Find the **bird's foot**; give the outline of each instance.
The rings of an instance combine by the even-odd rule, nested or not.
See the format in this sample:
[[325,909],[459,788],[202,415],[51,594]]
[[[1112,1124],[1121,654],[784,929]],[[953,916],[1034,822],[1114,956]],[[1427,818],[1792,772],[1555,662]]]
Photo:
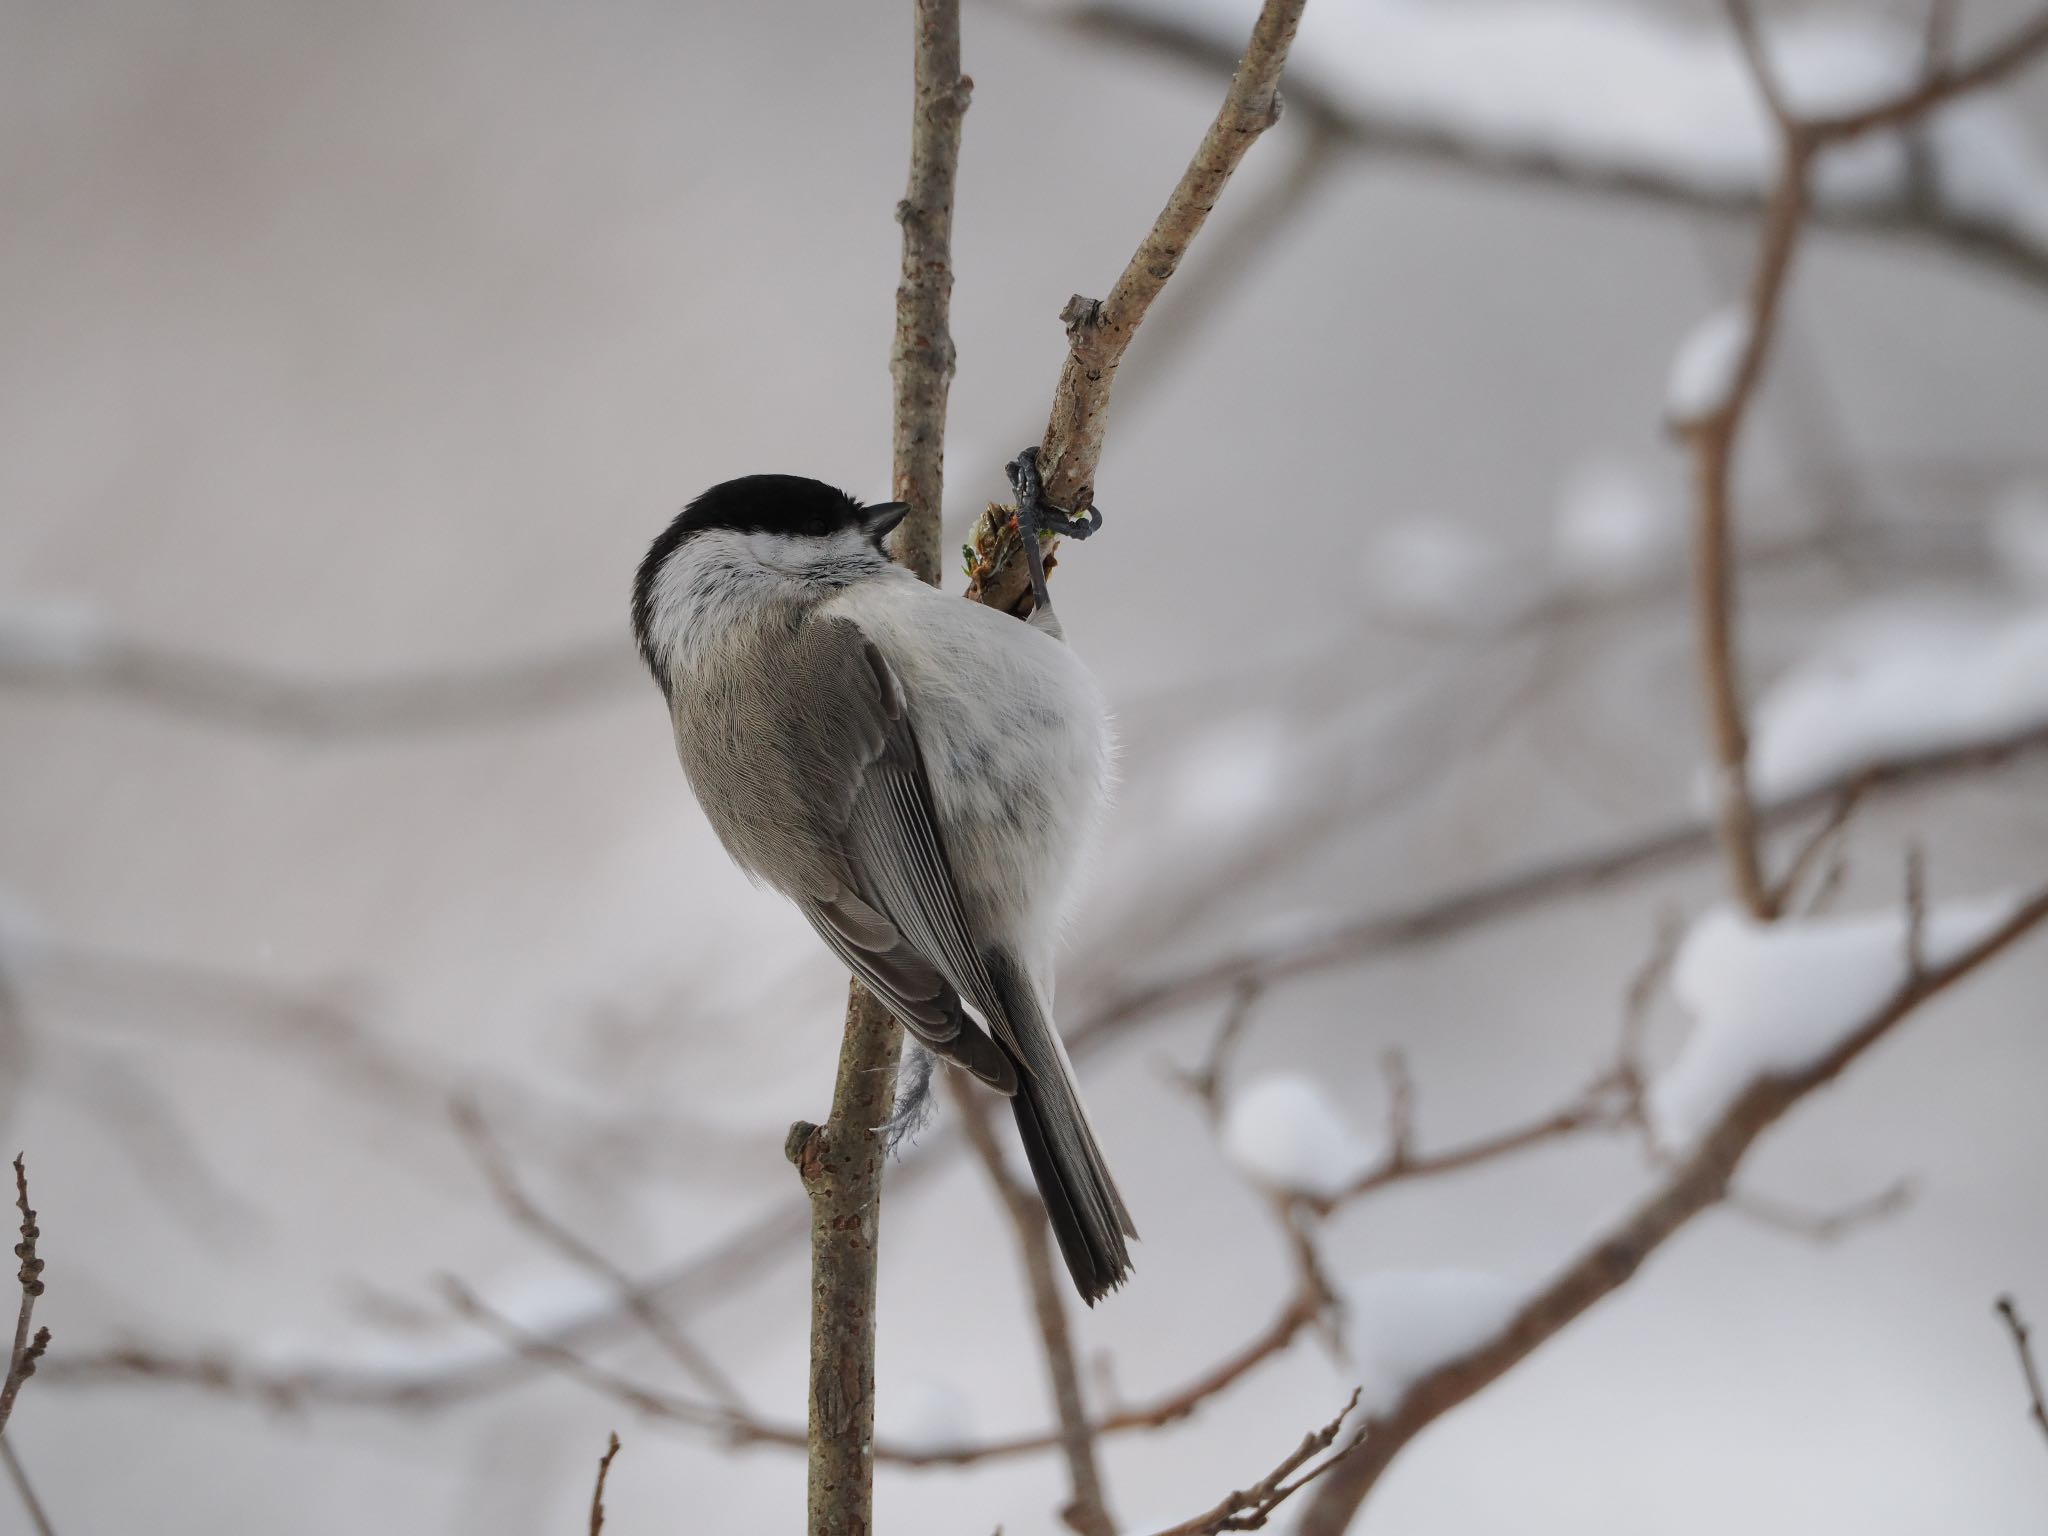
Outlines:
[[1089,496],[1088,504],[1075,513],[1047,503],[1038,462],[1039,446],[1025,447],[1005,468],[1016,499],[1016,513],[1033,593],[1032,622],[1058,638],[1063,638],[1047,589],[1042,537],[1050,534],[1082,541],[1101,529],[1103,518]]
[[1073,512],[1046,502],[1038,461],[1039,446],[1031,445],[1022,450],[1005,468],[1015,497],[1020,531],[1040,535],[1051,534],[1084,541],[1102,528],[1102,513],[1088,499],[1088,504]]

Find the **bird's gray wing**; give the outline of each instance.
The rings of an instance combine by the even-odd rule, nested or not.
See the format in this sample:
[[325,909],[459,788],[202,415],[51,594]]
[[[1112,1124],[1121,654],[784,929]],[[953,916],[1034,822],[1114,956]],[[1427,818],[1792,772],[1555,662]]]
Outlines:
[[[819,835],[837,853],[835,889],[799,894],[799,903],[821,936],[923,1043],[1006,1093],[1016,1089],[1016,1044],[1000,999],[970,933],[938,827],[930,781],[899,680],[875,645],[849,620],[812,620],[800,642],[813,708],[804,712],[802,750],[807,796]],[[970,999],[1007,1050],[1000,1048],[960,1007],[959,996]]]

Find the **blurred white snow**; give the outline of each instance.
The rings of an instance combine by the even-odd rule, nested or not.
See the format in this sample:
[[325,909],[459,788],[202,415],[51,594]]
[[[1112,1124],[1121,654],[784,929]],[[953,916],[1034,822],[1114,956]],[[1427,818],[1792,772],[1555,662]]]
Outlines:
[[1704,317],[1681,339],[1673,358],[1666,389],[1666,413],[1676,423],[1692,422],[1723,409],[1735,384],[1742,357],[1750,342],[1752,321],[1741,305],[1728,305]]
[[[1902,905],[1871,913],[1758,923],[1730,906],[1712,908],[1693,924],[1678,952],[1671,979],[1674,993],[1693,1021],[1679,1055],[1651,1086],[1648,1107],[1657,1142],[1673,1151],[1687,1147],[1750,1083],[1762,1077],[1798,1071],[1820,1061],[1875,1014],[1907,977],[1908,918]],[[1922,959],[1929,967],[1944,964],[1979,942],[2013,913],[2011,897],[1995,896],[1931,905],[1925,915]]]
[[2013,612],[1946,602],[1896,601],[1872,605],[1846,618],[1806,658],[1793,665],[1762,694],[1753,711],[1750,775],[1753,793],[1764,802],[1787,799],[1874,762],[1990,743],[2048,724],[2048,607]]
[[1221,1135],[1224,1151],[1233,1164],[1251,1180],[1269,1189],[1321,1198],[1334,1197],[1371,1168],[1381,1156],[1380,1144],[1355,1130],[1321,1086],[1304,1076],[1288,1072],[1263,1075],[1229,1096]]
[[1567,473],[1556,502],[1550,555],[1561,585],[1597,592],[1627,589],[1669,566],[1678,552],[1680,523],[1639,467],[1617,458],[1597,455],[1582,460]]
[[[1658,7],[1586,0],[1376,0],[1307,8],[1289,68],[1360,119],[1444,137],[1479,151],[1548,158],[1599,172],[1654,176],[1712,193],[1761,192],[1777,170],[1778,141],[1728,26]],[[1916,80],[1923,49],[1916,31],[1869,12],[1840,6],[1766,19],[1766,46],[1781,87],[1795,109],[1811,115],[1851,110],[1900,91]],[[1969,99],[1930,118],[1926,135],[1939,191],[1957,210],[2029,242],[2048,246],[2048,169],[2009,109],[1995,99]],[[1880,134],[1834,149],[1819,164],[1816,190],[1822,202],[1853,206],[1900,195],[1906,185],[1908,158],[1898,137]],[[1117,0],[1107,8],[1189,30],[1236,56],[1257,7],[1249,0]]]

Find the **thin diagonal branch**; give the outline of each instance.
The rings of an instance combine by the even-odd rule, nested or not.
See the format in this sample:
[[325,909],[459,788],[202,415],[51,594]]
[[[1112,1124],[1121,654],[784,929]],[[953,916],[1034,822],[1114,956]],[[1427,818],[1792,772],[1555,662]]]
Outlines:
[[[1182,260],[1253,141],[1279,118],[1279,80],[1307,0],[1265,0],[1218,114],[1159,215],[1104,301],[1075,295],[1061,313],[1070,342],[1039,451],[1045,495],[1050,505],[1078,509],[1088,506],[1102,450],[1114,376],[1140,324]],[[977,529],[975,568],[968,595],[1007,612],[1028,612],[1027,580],[1018,539],[1000,537],[1014,523],[985,517]]]
[[2044,1400],[2044,1389],[2031,1349],[2030,1331],[2011,1296],[2001,1296],[1994,1306],[2011,1336],[2029,1399],[2029,1415],[2044,1436],[2048,1438],[2048,1400]]
[[1725,1201],[1735,1173],[1754,1143],[1801,1101],[1836,1078],[1927,1001],[1976,971],[2048,920],[2048,888],[2019,903],[2003,924],[1945,964],[1906,978],[1890,997],[1825,1055],[1804,1069],[1755,1079],[1737,1096],[1649,1197],[1536,1291],[1497,1336],[1412,1382],[1391,1411],[1374,1421],[1361,1446],[1347,1454],[1316,1495],[1299,1528],[1299,1536],[1339,1536],[1394,1458],[1422,1429],[1484,1389],[1633,1277],[1646,1259],[1695,1217]]
[[36,1536],[55,1536],[54,1529],[19,1460],[11,1440],[0,1435],[0,1465],[4,1465],[33,1530]]
[[601,705],[641,686],[624,636],[596,638],[547,654],[462,668],[423,669],[392,676],[321,680],[118,635],[94,635],[75,645],[49,646],[12,636],[0,625],[0,689],[104,698],[178,721],[314,744],[439,735],[500,727]]
[[1296,1478],[1293,1474],[1335,1442],[1344,1420],[1356,1405],[1360,1394],[1355,1390],[1343,1410],[1322,1428],[1307,1435],[1298,1447],[1265,1477],[1247,1489],[1233,1491],[1209,1511],[1155,1534],[1159,1536],[1218,1536],[1224,1532],[1263,1529],[1274,1511],[1295,1493],[1326,1473],[1362,1440],[1365,1430],[1355,1434],[1345,1447]]
[[[1747,221],[1761,208],[1768,190],[1688,175],[1682,170],[1572,154],[1561,146],[1533,140],[1517,143],[1459,122],[1421,122],[1388,106],[1341,98],[1311,78],[1289,82],[1290,102],[1340,126],[1348,142],[1383,161],[1408,161],[1464,177]],[[1841,234],[1911,243],[2036,289],[2048,288],[2048,247],[1995,214],[1931,200],[1910,182],[1896,196],[1831,199],[1813,211],[1814,223]],[[1197,20],[1155,8],[1139,11],[1092,4],[1065,12],[1066,26],[1218,74],[1236,63],[1234,49]],[[2013,42],[2030,46],[2031,25],[2014,34]],[[1994,73],[2008,72],[2025,57],[2011,60]],[[1033,5],[1034,18],[1048,13]]]
[[1959,68],[1939,67],[1929,71],[1917,88],[1862,109],[1804,119],[1801,126],[1818,141],[1826,143],[1846,141],[1880,129],[1898,127],[1962,95],[1996,84],[2048,52],[2048,8],[2043,8],[1967,65]]
[[745,1404],[736,1386],[671,1317],[611,1259],[540,1208],[519,1183],[504,1152],[478,1106],[469,1099],[459,1099],[450,1107],[453,1121],[500,1205],[515,1223],[538,1237],[564,1258],[609,1285],[635,1320],[684,1372],[727,1408],[743,1412]]

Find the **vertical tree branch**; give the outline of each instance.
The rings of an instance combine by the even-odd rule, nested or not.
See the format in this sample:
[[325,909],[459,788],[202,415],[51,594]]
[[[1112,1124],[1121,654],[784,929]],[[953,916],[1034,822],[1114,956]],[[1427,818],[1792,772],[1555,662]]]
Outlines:
[[957,0],[916,0],[912,148],[908,188],[895,213],[904,235],[891,368],[894,396],[892,435],[894,496],[913,508],[894,536],[895,557],[929,584],[938,585],[944,434],[950,385],[955,371],[955,347],[948,327],[953,280],[950,249],[962,125],[973,82],[962,74]]
[[[794,1124],[784,1149],[800,1173],[811,1206],[812,1304],[808,1425],[808,1528],[812,1536],[871,1536],[872,1510],[876,1284],[883,1147],[877,1131],[890,1110],[902,1032],[893,1017],[859,983],[852,983],[830,1117],[826,1125]],[[958,0],[916,0],[911,161],[907,193],[896,212],[903,229],[903,258],[891,368],[894,389],[892,442],[894,494],[912,507],[894,538],[897,559],[936,585],[945,420],[955,356],[948,323],[951,290],[950,239],[961,130],[971,84],[961,73]]]
[[1011,1174],[988,1118],[988,1097],[955,1073],[948,1076],[965,1134],[1010,1217],[1032,1301],[1060,1426],[1060,1447],[1068,1467],[1072,1496],[1061,1516],[1069,1527],[1083,1536],[1116,1536],[1096,1458],[1095,1429],[1089,1422],[1081,1390],[1080,1373],[1063,1297],[1064,1282],[1053,1261],[1045,1209],[1034,1191]]
[[1740,359],[1724,396],[1708,412],[1678,424],[1694,461],[1694,604],[1700,671],[1716,768],[1715,792],[1720,834],[1736,894],[1753,917],[1766,921],[1778,915],[1778,894],[1764,874],[1759,823],[1749,783],[1748,740],[1735,631],[1736,608],[1732,490],[1733,464],[1741,432],[1762,377],[1784,290],[1808,206],[1810,168],[1819,142],[1789,113],[1768,62],[1752,14],[1740,0],[1729,0],[1729,9],[1752,74],[1782,141],[1780,173],[1769,199],[1747,303],[1746,327]]
[[[1307,0],[1265,0],[1224,102],[1163,209],[1104,301],[1074,295],[1062,313],[1070,341],[1039,455],[1046,499],[1054,506],[1078,508],[1089,505],[1106,429],[1109,401],[1116,370],[1146,313],[1175,271],[1252,142],[1280,117],[1278,83]],[[1028,612],[1028,580],[1016,541],[1002,545],[992,529],[982,529],[969,596],[1009,612]]]

